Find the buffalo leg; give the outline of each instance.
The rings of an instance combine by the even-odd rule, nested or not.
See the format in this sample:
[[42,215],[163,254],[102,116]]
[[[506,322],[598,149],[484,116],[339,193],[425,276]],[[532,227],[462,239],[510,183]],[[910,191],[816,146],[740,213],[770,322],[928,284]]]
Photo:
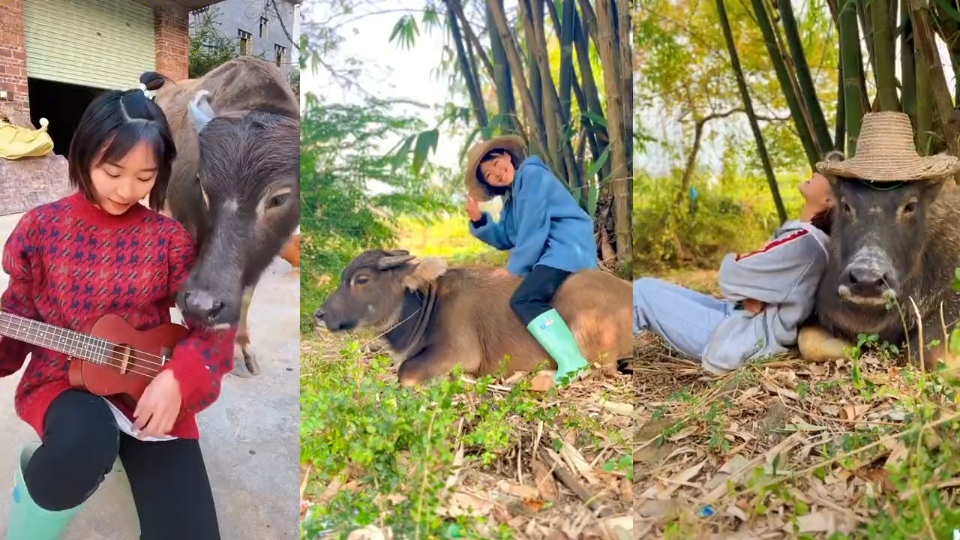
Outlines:
[[[405,360],[400,366],[398,372],[399,385],[406,387],[411,387],[419,385],[433,378],[450,373],[464,356],[463,350],[459,355],[454,351],[431,345],[421,352]],[[465,371],[469,372],[471,365],[465,365]],[[479,361],[474,364],[479,365]]]
[[811,321],[800,327],[797,346],[804,361],[816,363],[848,358],[847,350],[851,348],[854,344],[844,339],[833,336],[825,328],[815,321]]
[[250,344],[248,314],[254,293],[256,285],[252,285],[244,290],[243,298],[241,308],[241,316],[235,344],[235,365],[232,373],[239,377],[246,378],[259,376],[261,371],[255,355]]

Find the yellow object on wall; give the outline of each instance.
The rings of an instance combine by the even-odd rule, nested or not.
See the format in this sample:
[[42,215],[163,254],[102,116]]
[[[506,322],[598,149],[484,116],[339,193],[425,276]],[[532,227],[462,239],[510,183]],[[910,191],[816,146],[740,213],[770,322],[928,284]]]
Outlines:
[[51,138],[47,132],[48,120],[44,118],[40,119],[41,129],[35,130],[15,125],[0,120],[0,158],[14,160],[29,157],[42,157],[52,152],[54,144]]

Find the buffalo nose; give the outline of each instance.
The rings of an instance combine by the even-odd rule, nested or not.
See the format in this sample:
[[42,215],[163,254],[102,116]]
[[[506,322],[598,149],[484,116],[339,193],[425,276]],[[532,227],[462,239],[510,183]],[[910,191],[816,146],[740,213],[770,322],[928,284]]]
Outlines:
[[185,296],[185,306],[188,314],[208,320],[214,320],[217,315],[221,313],[224,307],[224,303],[214,298],[214,296],[204,291],[188,293]]
[[317,320],[323,320],[324,316],[324,312],[322,308],[319,308],[315,310],[314,314],[314,318]]
[[847,270],[845,277],[846,284],[857,294],[865,296],[880,296],[884,287],[888,280],[886,276],[868,268],[862,267],[854,267]]

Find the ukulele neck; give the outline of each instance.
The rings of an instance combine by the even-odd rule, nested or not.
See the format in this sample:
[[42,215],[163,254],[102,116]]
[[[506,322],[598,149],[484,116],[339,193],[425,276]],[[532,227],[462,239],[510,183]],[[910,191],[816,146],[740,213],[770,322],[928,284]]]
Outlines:
[[99,364],[107,364],[107,356],[113,345],[106,340],[8,313],[0,312],[0,335],[34,345],[59,352],[75,358]]

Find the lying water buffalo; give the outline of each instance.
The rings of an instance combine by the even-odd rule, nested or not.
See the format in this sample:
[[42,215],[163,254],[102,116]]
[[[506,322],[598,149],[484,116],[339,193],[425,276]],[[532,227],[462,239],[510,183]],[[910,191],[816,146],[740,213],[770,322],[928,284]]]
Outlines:
[[[878,340],[900,345],[907,341],[913,358],[919,358],[921,330],[924,345],[936,340],[945,345],[944,320],[947,334],[960,316],[960,295],[951,289],[956,270],[960,265],[960,193],[950,180],[927,180],[896,183],[871,183],[851,178],[834,178],[829,176],[837,201],[831,235],[830,260],[818,293],[816,316],[823,329],[835,336],[855,343],[860,333],[880,335]],[[940,360],[949,361],[945,346],[924,350],[924,361],[930,369]],[[801,337],[801,351],[816,349],[813,338],[806,347]],[[830,161],[842,161],[842,157],[833,154]],[[919,312],[920,327],[913,304]]]
[[[356,257],[343,272],[340,286],[315,313],[316,320],[332,331],[345,331],[360,328],[371,328],[384,333],[390,346],[401,358],[398,381],[405,386],[414,386],[434,377],[449,373],[459,363],[469,375],[482,376],[498,372],[504,357],[509,359],[504,371],[508,375],[518,371],[531,371],[543,360],[555,370],[557,365],[526,329],[509,306],[510,297],[522,280],[517,277],[493,277],[488,268],[448,268],[445,260],[434,258],[418,261],[405,250],[391,251],[367,251]],[[632,357],[631,284],[598,270],[589,270],[571,276],[558,291],[554,305],[568,323],[586,358],[605,366],[614,366],[618,360]]]
[[[156,72],[145,72],[140,81],[156,93],[156,102],[164,111],[173,132],[179,156],[174,164],[167,194],[167,212],[184,225],[197,241],[201,252],[196,265],[178,296],[177,303],[185,312],[214,326],[240,324],[237,340],[247,374],[258,375],[260,368],[250,348],[247,315],[254,288],[262,273],[282,248],[299,223],[299,106],[290,86],[273,64],[254,58],[244,56],[224,64],[200,78],[173,83]],[[238,361],[234,373],[244,376]]]

